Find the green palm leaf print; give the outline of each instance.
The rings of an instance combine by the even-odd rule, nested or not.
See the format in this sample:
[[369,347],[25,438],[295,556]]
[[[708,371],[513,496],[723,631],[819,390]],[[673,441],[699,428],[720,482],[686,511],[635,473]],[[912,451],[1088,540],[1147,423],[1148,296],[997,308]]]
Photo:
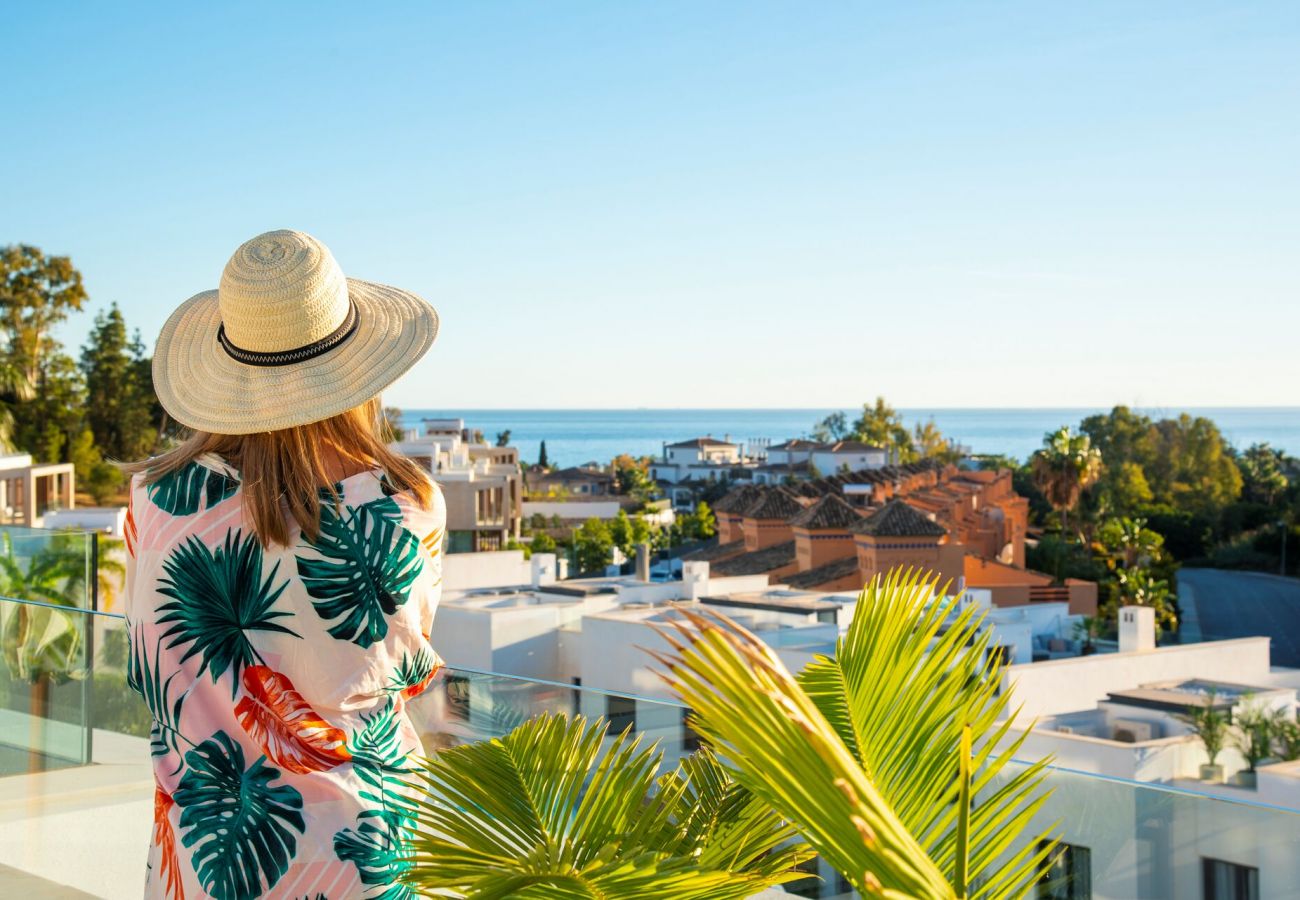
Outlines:
[[206,500],[204,508],[209,509],[237,493],[238,481],[195,462],[191,462],[185,466],[169,473],[147,487],[147,495],[154,505],[174,516],[187,516],[199,512],[201,501]]
[[264,631],[300,636],[273,620],[293,613],[271,608],[287,585],[287,579],[275,587],[278,561],[264,580],[262,550],[255,537],[243,538],[239,530],[227,533],[222,545],[212,551],[194,535],[173,551],[163,565],[165,576],[159,581],[158,593],[174,599],[158,608],[163,612],[158,624],[174,623],[162,636],[173,640],[166,646],[190,645],[181,659],[182,664],[192,656],[201,655],[200,675],[207,668],[214,683],[226,672],[233,669],[231,683],[232,699],[236,693],[243,668],[263,661],[250,641],[249,631]]
[[407,833],[412,824],[414,810],[409,799],[400,791],[413,770],[401,745],[396,704],[391,697],[383,707],[365,719],[363,728],[354,734],[349,742],[354,772],[366,786],[357,796],[375,806],[360,813],[357,829],[345,828],[336,833],[334,840],[335,855],[341,860],[355,864],[362,883],[373,888],[387,886],[382,891],[366,895],[373,900],[406,900],[416,895],[403,885],[394,884],[409,865]]
[[[130,653],[127,662],[127,684],[144,699],[153,720],[151,728],[151,756],[158,757],[173,753],[177,754],[177,765],[173,775],[180,770],[182,763],[180,759],[182,737],[178,729],[182,709],[187,693],[183,691],[172,700],[171,695],[172,682],[181,673],[175,670],[164,681],[160,668],[161,636],[156,642],[154,656],[151,662],[142,634],[127,631]],[[187,746],[193,745],[186,741]]]
[[400,525],[401,510],[393,500],[386,498],[357,506],[322,504],[320,535],[296,557],[299,574],[318,614],[327,621],[336,620],[327,630],[336,639],[352,641],[364,649],[385,638],[388,628],[387,618],[408,600],[410,588],[421,570],[418,538]]
[[305,833],[302,795],[290,785],[270,783],[282,774],[260,757],[246,769],[243,748],[220,730],[211,738],[185,754],[186,771],[173,798],[181,810],[182,845],[192,850],[191,862],[207,894],[218,900],[249,900],[269,891],[286,872],[297,850],[295,832]]
[[394,823],[377,824],[371,821],[362,821],[356,830],[345,828],[334,836],[334,852],[341,861],[351,862],[356,866],[361,882],[372,890],[383,885],[382,890],[365,895],[370,900],[409,900],[417,896],[411,888],[398,882],[401,877],[410,867],[409,847],[400,837],[400,826]]

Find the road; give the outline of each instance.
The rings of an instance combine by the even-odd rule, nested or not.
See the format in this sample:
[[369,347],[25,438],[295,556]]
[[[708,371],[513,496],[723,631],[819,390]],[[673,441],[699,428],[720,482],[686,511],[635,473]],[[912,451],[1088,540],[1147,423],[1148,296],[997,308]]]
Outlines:
[[1195,614],[1204,640],[1234,637],[1267,636],[1271,638],[1271,661],[1274,666],[1300,667],[1300,580],[1256,573],[1224,570],[1183,568],[1177,573],[1181,602],[1185,607],[1189,601],[1195,605]]

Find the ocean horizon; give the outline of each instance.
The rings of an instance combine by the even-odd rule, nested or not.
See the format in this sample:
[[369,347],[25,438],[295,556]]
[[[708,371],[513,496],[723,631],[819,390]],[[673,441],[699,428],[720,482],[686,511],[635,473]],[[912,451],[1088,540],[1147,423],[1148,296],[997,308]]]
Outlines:
[[[704,436],[743,442],[762,440],[778,443],[789,438],[808,437],[817,422],[833,412],[844,412],[852,421],[858,409],[811,408],[651,409],[403,409],[403,426],[417,429],[422,418],[461,418],[468,428],[482,430],[489,443],[507,429],[524,462],[536,462],[541,441],[546,441],[549,462],[562,466],[603,463],[624,452],[636,456],[661,454],[664,444]],[[1084,417],[1108,411],[1109,407],[1005,408],[935,408],[899,408],[907,427],[932,419],[943,433],[977,454],[1004,454],[1023,460],[1041,446],[1044,435],[1063,425],[1077,426]],[[1186,413],[1213,419],[1231,444],[1239,450],[1263,441],[1292,455],[1300,454],[1300,407],[1136,407],[1137,411],[1157,419]]]

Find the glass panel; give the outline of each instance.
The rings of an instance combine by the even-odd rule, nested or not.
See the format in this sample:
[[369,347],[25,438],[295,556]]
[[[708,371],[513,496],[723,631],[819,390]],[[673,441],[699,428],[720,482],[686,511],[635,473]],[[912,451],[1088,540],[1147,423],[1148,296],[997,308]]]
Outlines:
[[[151,832],[153,796],[148,712],[126,684],[127,648],[124,619],[117,615],[52,607],[71,620],[81,645],[68,669],[74,676],[53,687],[43,714],[35,714],[28,686],[3,666],[3,675],[0,791],[0,896],[78,896],[138,896]],[[1051,896],[1109,898],[1178,898],[1206,896],[1253,898],[1286,897],[1300,881],[1300,815],[1280,809],[1051,768],[1046,783],[1053,793],[1031,826],[1034,830],[1055,825],[1061,838],[1073,847],[1058,871],[1067,878]],[[662,747],[669,766],[697,746],[680,704],[482,672],[450,671],[407,707],[428,751],[501,735],[540,712],[581,713],[591,718],[613,714]],[[818,863],[816,875],[789,887],[794,896],[852,897],[839,875]],[[0,598],[0,612],[7,618],[52,608]]]

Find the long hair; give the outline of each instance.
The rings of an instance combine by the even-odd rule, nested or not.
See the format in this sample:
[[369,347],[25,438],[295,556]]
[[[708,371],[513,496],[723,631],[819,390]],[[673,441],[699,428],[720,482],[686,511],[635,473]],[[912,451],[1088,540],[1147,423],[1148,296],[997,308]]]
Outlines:
[[388,449],[386,442],[390,430],[378,397],[350,410],[320,422],[273,431],[242,435],[225,435],[194,431],[176,447],[156,457],[123,466],[128,473],[144,473],[144,482],[149,485],[209,453],[221,457],[240,473],[242,501],[261,546],[289,545],[289,517],[295,521],[308,541],[319,536],[322,495],[340,501],[326,463],[334,458],[363,470],[373,468],[381,470],[394,490],[410,494],[423,509],[432,504],[433,488],[430,478],[416,463]]

